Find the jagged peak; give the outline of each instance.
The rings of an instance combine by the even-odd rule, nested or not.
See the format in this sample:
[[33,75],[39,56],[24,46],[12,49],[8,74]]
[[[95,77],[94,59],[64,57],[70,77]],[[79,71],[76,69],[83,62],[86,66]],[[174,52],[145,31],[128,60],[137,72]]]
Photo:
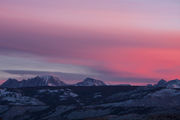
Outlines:
[[30,78],[26,80],[18,81],[14,79],[14,80],[9,79],[0,86],[9,87],[13,87],[13,83],[15,87],[30,87],[45,86],[65,86],[66,84],[58,78],[53,76],[47,75],[49,76],[36,76],[32,78]]
[[16,79],[10,78],[6,81],[19,81]]

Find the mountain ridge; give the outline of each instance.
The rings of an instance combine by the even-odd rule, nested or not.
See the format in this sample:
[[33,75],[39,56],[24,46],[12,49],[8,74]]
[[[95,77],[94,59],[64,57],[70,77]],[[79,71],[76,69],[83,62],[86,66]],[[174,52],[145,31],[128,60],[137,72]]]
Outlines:
[[66,86],[67,84],[62,81],[58,78],[53,76],[35,76],[37,77],[26,79],[28,80],[23,80],[19,81],[15,79],[11,79],[11,78],[4,82],[1,86],[1,87],[14,88],[27,87],[31,87],[46,86]]
[[48,76],[37,76],[33,78],[31,78],[24,80],[19,81],[15,79],[11,79],[11,78],[5,81],[1,86],[1,87],[6,88],[12,88],[29,87],[33,87],[50,86],[104,86],[106,85],[103,81],[94,79],[92,78],[87,78],[82,81],[75,84],[67,84],[59,79],[58,77],[52,76],[46,75]]
[[179,79],[175,79],[173,80],[167,81],[163,79],[161,79],[158,83],[153,86],[158,87],[172,88],[180,88],[180,80]]
[[[103,81],[88,77],[81,81],[74,84],[68,84],[62,81],[57,77],[49,75],[44,75],[46,76],[38,76],[31,78],[24,80],[26,79],[19,81],[16,79],[10,78],[0,85],[0,87],[5,88],[12,88],[29,87],[33,87],[50,86],[107,86],[107,84],[103,82]],[[163,79],[160,79],[156,84],[152,85],[146,85],[148,86],[155,87],[172,88],[180,88],[180,81],[179,79],[175,79],[173,80],[167,81]],[[117,86],[119,86],[118,84]]]

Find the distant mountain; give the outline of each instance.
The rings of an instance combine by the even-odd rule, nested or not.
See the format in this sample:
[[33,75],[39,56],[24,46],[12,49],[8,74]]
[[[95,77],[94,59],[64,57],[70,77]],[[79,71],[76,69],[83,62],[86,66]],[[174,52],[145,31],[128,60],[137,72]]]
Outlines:
[[3,87],[12,88],[25,87],[31,87],[46,86],[66,86],[66,84],[58,78],[53,76],[36,76],[36,77],[25,80],[19,81],[15,79],[9,79],[0,86]]
[[161,87],[166,87],[167,85],[167,81],[166,81],[163,79],[162,79],[154,86]]
[[167,88],[180,88],[180,80],[176,79],[177,80],[172,80],[168,82],[167,83]]
[[168,82],[162,79],[163,80],[161,80],[154,86],[159,87],[173,88],[180,88],[180,80],[177,79],[168,81]]
[[105,86],[106,85],[103,81],[94,79],[92,78],[87,78],[81,82],[79,82],[76,84],[74,85],[77,86]]
[[9,79],[2,84],[1,87],[15,88],[19,87],[19,81],[15,79],[10,79],[12,78]]
[[[67,84],[62,81],[57,77],[51,76],[36,76],[36,77],[25,80],[19,81],[15,79],[9,79],[2,84],[1,87],[6,88],[13,88],[28,87],[32,87],[49,86],[65,86],[69,85]],[[86,78],[84,81],[80,82],[77,83],[72,86],[102,86],[106,85],[105,83],[99,80],[98,80],[91,78]]]

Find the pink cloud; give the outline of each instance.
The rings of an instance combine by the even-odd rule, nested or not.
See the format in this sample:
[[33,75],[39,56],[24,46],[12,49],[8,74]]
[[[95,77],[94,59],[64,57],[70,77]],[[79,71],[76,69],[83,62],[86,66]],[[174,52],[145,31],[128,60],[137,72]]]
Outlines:
[[[65,2],[61,3],[67,7],[58,7],[59,1],[54,1],[58,5],[52,4],[48,7],[48,1],[44,2],[41,7],[39,1],[35,6],[34,1],[29,2],[30,6],[23,2],[17,2],[13,4],[9,2],[4,1],[0,9],[0,17],[1,21],[0,26],[0,54],[18,55],[18,53],[32,54],[35,56],[41,57],[50,63],[58,63],[79,65],[86,66],[95,70],[99,67],[104,69],[108,69],[109,73],[113,73],[114,77],[120,77],[165,78],[169,79],[178,77],[178,71],[173,69],[180,65],[180,60],[179,53],[180,35],[179,16],[177,15],[176,4],[170,4],[170,8],[174,8],[172,11],[167,10],[165,2],[159,9],[156,4],[155,5],[155,12],[153,9],[146,9],[157,2],[147,2],[150,4],[145,4],[144,2],[136,3],[137,6],[143,5],[143,8],[138,8],[131,3],[132,1],[125,3],[120,2],[119,6],[132,6],[129,8],[123,7],[122,9],[113,2],[104,1],[103,5],[111,5],[110,7],[102,6],[98,1],[98,5],[91,4],[94,2],[82,2],[83,5],[75,4],[76,5]],[[170,75],[163,74],[160,72],[155,72],[160,69],[175,71]],[[125,73],[132,73],[131,75]],[[69,4],[72,7],[68,7]],[[83,7],[84,4],[87,7]]]

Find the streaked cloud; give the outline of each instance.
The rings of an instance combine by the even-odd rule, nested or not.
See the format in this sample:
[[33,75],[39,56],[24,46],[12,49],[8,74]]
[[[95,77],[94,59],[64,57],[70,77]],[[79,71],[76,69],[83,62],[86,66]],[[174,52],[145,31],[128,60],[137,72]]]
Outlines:
[[[6,70],[22,71],[47,72],[69,74],[81,76],[90,76],[105,80],[110,82],[114,81],[132,83],[133,81],[139,83],[152,82],[153,80],[162,78],[171,79],[179,76],[177,75],[178,71],[173,69],[177,66],[180,66],[180,59],[179,55],[180,47],[180,23],[180,2],[177,0],[124,0],[101,0],[95,1],[85,0],[55,0],[51,1],[47,0],[33,0],[29,1],[19,0],[14,1],[8,0],[0,0],[0,7],[0,61],[1,71]],[[156,72],[159,70],[165,70],[172,74],[168,76],[161,72]],[[3,75],[8,77],[10,73],[6,71],[6,73],[1,73],[0,79],[4,79]],[[76,77],[72,77],[74,80]]]

